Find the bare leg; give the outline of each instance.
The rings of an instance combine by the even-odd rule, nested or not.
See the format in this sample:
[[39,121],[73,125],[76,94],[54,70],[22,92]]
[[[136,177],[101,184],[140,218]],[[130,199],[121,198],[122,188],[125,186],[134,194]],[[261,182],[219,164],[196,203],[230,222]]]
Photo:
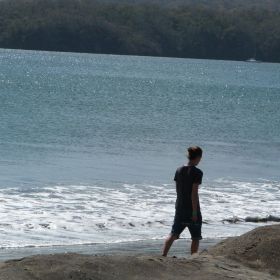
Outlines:
[[170,248],[175,240],[179,238],[178,237],[174,235],[170,235],[165,241],[164,248],[163,247],[163,252],[162,256],[165,256],[166,257]]
[[191,254],[197,253],[199,246],[199,240],[192,240],[191,249]]

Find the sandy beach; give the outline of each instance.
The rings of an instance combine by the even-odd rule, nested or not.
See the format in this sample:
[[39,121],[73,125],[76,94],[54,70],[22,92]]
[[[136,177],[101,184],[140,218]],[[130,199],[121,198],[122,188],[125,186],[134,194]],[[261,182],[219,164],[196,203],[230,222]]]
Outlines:
[[91,255],[72,253],[38,255],[15,260],[11,260],[1,263],[0,268],[0,280],[31,280],[35,279],[48,280],[64,280],[69,279],[78,280],[92,280],[98,279],[102,280],[113,279],[191,279],[196,280],[239,279],[259,279],[263,280],[270,279],[280,279],[280,225],[274,225],[272,226],[260,227],[241,236],[227,239],[191,257],[170,257],[164,258],[159,255],[149,254],[127,254]]
[[[164,240],[160,239],[154,240],[144,240],[127,242],[107,243],[85,244],[81,245],[53,246],[33,247],[13,248],[4,248],[0,249],[0,262],[27,257],[35,255],[41,255],[73,253],[92,255],[92,254],[97,255],[141,255],[145,254],[150,255],[160,255]],[[190,255],[190,248],[191,240],[188,238],[181,238],[174,243],[170,251],[170,256],[187,257]],[[215,245],[223,239],[202,239],[200,247],[201,251],[205,250],[210,247]]]

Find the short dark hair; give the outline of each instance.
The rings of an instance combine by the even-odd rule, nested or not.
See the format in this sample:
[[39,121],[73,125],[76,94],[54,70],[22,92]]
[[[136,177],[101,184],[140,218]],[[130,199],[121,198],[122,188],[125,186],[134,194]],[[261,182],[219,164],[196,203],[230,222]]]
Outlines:
[[188,154],[187,156],[189,160],[192,160],[202,156],[202,152],[203,152],[201,148],[197,146],[191,146],[193,147],[189,147],[188,150],[187,148]]

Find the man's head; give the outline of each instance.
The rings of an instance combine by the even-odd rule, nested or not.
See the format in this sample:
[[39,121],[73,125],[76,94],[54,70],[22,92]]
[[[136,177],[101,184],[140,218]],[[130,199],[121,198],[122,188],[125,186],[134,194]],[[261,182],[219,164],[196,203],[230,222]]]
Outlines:
[[196,146],[191,146],[193,147],[189,147],[187,151],[187,156],[190,162],[192,162],[193,165],[198,165],[198,164],[200,161],[202,157],[202,149],[200,147]]

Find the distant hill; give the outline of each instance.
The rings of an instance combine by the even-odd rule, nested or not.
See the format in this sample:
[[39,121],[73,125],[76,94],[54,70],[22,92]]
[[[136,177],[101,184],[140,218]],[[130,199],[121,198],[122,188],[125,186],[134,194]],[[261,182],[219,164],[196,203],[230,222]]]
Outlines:
[[158,4],[163,6],[167,6],[171,7],[191,5],[192,6],[200,6],[202,5],[209,8],[224,8],[229,9],[252,8],[258,8],[274,10],[280,10],[280,0],[100,0],[100,2],[105,3],[118,3],[141,4],[143,3],[148,4]]
[[250,58],[263,61],[280,62],[280,1],[272,0],[224,0],[124,0],[4,0],[0,1],[0,47],[39,50],[140,55],[238,60],[246,60]]

